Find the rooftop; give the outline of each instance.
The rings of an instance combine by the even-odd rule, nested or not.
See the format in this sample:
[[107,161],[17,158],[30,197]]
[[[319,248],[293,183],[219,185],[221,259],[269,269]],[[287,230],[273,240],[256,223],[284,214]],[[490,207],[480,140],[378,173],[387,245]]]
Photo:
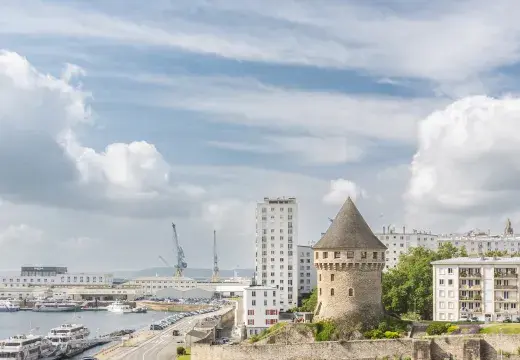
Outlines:
[[477,257],[457,257],[459,258],[445,259],[432,262],[432,265],[487,265],[485,264],[494,265],[492,264],[503,265],[507,264],[516,265],[520,265],[520,257],[483,257],[485,258]]
[[278,290],[274,287],[264,285],[251,285],[243,289],[248,290]]
[[313,249],[378,249],[387,250],[386,246],[376,237],[362,216],[350,197],[348,198],[332,222],[327,231],[320,240],[314,245]]

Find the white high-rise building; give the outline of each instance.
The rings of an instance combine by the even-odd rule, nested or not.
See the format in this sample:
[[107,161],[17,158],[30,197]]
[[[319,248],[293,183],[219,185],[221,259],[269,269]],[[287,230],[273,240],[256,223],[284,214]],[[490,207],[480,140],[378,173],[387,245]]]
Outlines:
[[518,275],[520,271],[520,257],[466,257],[441,260],[432,262],[433,268],[433,319],[437,321],[456,321],[472,319],[477,319],[483,321],[502,321],[506,319],[516,320],[519,315],[520,304]]
[[404,226],[400,232],[396,231],[394,227],[390,226],[386,227],[383,227],[383,231],[375,234],[387,248],[386,253],[386,260],[385,271],[396,266],[399,260],[400,255],[408,252],[409,249],[413,247],[422,247],[434,250],[438,249],[438,235],[433,234],[430,232],[420,231],[413,229],[410,233]]
[[313,250],[311,246],[299,245],[297,246],[298,252],[298,280],[299,286],[298,291],[299,295],[307,294],[311,292],[317,285],[317,272],[315,267],[313,264]]
[[264,198],[263,202],[257,204],[256,215],[256,280],[259,285],[275,287],[277,291],[279,309],[284,311],[297,305],[299,284],[297,247],[298,241],[298,207],[295,197],[284,198]]

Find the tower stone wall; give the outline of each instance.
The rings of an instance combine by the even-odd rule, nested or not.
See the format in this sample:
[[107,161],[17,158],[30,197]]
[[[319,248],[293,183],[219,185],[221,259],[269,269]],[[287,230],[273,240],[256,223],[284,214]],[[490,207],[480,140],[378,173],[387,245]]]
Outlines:
[[320,250],[314,250],[314,263],[317,270],[318,280],[317,284],[318,298],[315,316],[318,319],[340,318],[344,316],[356,316],[362,319],[379,319],[383,314],[383,307],[381,301],[382,292],[381,277],[385,263],[384,252],[379,249],[347,250]]

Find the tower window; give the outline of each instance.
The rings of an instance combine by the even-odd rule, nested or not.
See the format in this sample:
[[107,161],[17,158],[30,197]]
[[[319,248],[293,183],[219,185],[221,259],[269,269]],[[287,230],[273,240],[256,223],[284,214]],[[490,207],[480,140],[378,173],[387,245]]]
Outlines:
[[317,251],[315,254],[315,258],[318,259],[319,258],[319,254]]
[[361,253],[361,259],[366,259],[367,257],[367,253],[368,252],[364,251],[362,252]]
[[354,292],[352,288],[349,288],[348,292],[348,296],[354,296]]
[[334,281],[334,274],[331,274],[331,281]]
[[323,252],[323,257],[324,259],[328,258],[328,253],[327,252]]
[[334,258],[336,259],[340,258],[340,252],[334,252]]
[[347,258],[350,259],[354,258],[354,252],[352,251],[347,251]]
[[376,260],[377,260],[378,256],[377,255],[378,253],[377,252],[373,252],[373,259]]
[[334,294],[334,288],[333,289],[332,287],[330,292],[332,297]]
[[322,279],[322,277],[320,273],[319,275],[319,281],[323,280]]
[[322,289],[320,287],[319,291],[319,294],[322,295]]

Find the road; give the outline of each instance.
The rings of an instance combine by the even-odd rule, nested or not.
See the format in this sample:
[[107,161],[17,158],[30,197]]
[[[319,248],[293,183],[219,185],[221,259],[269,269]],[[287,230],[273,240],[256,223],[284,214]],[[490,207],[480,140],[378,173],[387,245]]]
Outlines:
[[[194,327],[198,321],[206,317],[219,314],[223,314],[231,309],[229,306],[216,312],[208,313],[185,318],[176,323],[164,330],[158,331],[154,337],[133,348],[128,348],[128,351],[124,353],[119,353],[111,359],[115,360],[170,360],[176,353],[176,348],[179,346],[184,346],[184,335]],[[175,329],[179,330],[182,336],[173,337],[171,332]]]

